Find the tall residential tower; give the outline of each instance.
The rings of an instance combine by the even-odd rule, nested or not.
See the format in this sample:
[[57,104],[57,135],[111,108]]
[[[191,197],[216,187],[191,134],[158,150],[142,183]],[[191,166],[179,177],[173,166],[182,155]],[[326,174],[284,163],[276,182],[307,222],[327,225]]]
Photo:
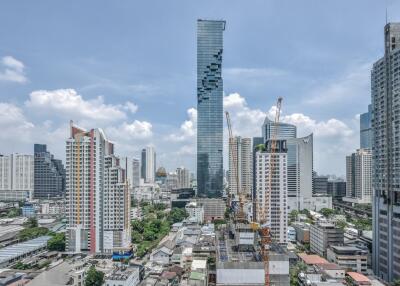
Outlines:
[[371,74],[371,97],[373,116],[372,122],[373,138],[372,150],[373,170],[373,190],[374,194],[373,201],[373,269],[376,275],[385,280],[391,282],[400,278],[400,158],[400,105],[398,101],[400,94],[400,23],[390,23],[384,26],[384,39],[385,53],[383,57],[374,63]]
[[156,155],[154,147],[150,146],[145,147],[147,148],[142,149],[141,158],[141,178],[143,178],[145,183],[154,183],[155,181],[156,165]]
[[70,137],[66,142],[66,212],[68,221],[67,228],[67,250],[71,252],[110,253],[117,249],[129,249],[130,243],[130,199],[125,171],[119,164],[119,158],[114,155],[114,145],[106,137],[102,129],[94,129],[86,131],[71,124],[71,132]]
[[197,194],[201,197],[221,197],[223,188],[223,91],[222,68],[223,38],[223,32],[225,29],[225,21],[209,20],[203,20],[199,19],[197,23],[197,106],[198,113],[197,132]]

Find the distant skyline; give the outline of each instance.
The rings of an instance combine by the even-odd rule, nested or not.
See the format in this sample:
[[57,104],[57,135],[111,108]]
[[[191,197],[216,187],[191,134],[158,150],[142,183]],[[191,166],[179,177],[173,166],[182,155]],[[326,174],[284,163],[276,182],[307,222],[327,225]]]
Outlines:
[[[0,1],[0,129],[0,154],[16,152],[33,154],[33,143],[45,143],[56,158],[65,159],[65,141],[68,136],[69,119],[86,128],[100,127],[104,129],[109,140],[115,142],[117,155],[140,158],[140,149],[153,144],[157,153],[157,164],[171,170],[182,165],[195,172],[196,154],[196,24],[198,18],[227,20],[224,35],[224,55],[222,75],[224,80],[224,108],[230,111],[235,135],[246,136],[261,136],[261,127],[266,114],[273,114],[273,106],[278,96],[283,96],[282,120],[297,125],[299,138],[314,131],[314,169],[321,174],[345,175],[345,157],[359,147],[359,114],[366,112],[371,99],[370,88],[370,74],[373,62],[383,56],[383,30],[385,22],[385,11],[388,6],[388,21],[400,22],[400,2],[367,0],[291,1],[254,0],[249,3],[241,1],[144,1],[112,1],[56,2],[48,0],[30,2]],[[224,165],[227,169],[227,135],[224,139]]]

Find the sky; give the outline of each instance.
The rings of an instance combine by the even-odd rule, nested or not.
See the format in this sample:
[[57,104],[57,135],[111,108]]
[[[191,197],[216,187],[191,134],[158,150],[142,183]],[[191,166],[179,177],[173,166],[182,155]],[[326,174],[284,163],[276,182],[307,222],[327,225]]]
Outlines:
[[[298,136],[304,136],[314,132],[314,169],[321,174],[345,175],[345,157],[359,147],[359,114],[365,112],[370,101],[370,71],[373,63],[383,55],[383,32],[387,7],[388,21],[400,21],[400,1],[364,0],[274,0],[260,0],[244,1],[229,0],[189,1],[185,0],[107,1],[55,1],[51,0],[25,1],[4,0],[0,2],[0,154],[19,153],[33,153],[33,143],[45,143],[56,157],[65,159],[65,140],[69,137],[69,120],[86,129],[101,127],[116,145],[116,153],[122,156],[139,157],[140,150],[147,145],[156,146],[157,164],[171,171],[183,165],[194,172],[196,159],[196,22],[197,18],[226,20],[223,61],[224,108],[231,113],[234,135],[249,136],[260,136],[262,123],[266,115],[273,116],[276,97],[283,97],[282,120],[298,125]],[[225,131],[225,155],[227,144],[227,135]]]

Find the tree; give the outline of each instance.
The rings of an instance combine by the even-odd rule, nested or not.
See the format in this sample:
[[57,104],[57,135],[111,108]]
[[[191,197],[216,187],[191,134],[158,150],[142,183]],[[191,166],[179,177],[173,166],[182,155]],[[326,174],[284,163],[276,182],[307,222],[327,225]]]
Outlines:
[[36,218],[32,217],[28,219],[24,224],[25,227],[29,228],[33,228],[38,227],[38,223]]
[[400,286],[400,279],[397,279],[393,281],[392,286]]
[[18,235],[18,239],[21,241],[23,241],[31,239],[44,235],[48,234],[48,229],[43,227],[34,227],[32,228],[28,228],[21,231],[20,232]]
[[297,210],[292,210],[289,214],[289,220],[292,221],[296,221],[299,213]]
[[49,250],[52,251],[65,251],[65,244],[66,246],[65,238],[65,234],[63,233],[58,233],[54,235],[53,235],[51,239],[49,240],[47,245]]
[[177,208],[173,208],[170,212],[168,216],[168,221],[172,224],[179,222],[180,222],[186,218],[188,217],[188,215],[185,209]]
[[337,227],[343,229],[347,226],[347,223],[344,221],[338,221],[336,224]]
[[146,229],[143,234],[143,236],[144,240],[151,241],[155,240],[156,238],[157,240],[157,234],[153,230],[147,229]]
[[290,268],[289,273],[290,271],[290,285],[293,286],[297,286],[298,284],[298,274],[303,271],[306,271],[307,267],[307,265],[302,262],[300,262],[295,265],[295,266]]
[[95,266],[93,264],[89,269],[86,276],[84,284],[86,286],[100,286],[103,284],[104,280],[104,273],[100,271],[96,270]]
[[332,209],[327,208],[323,208],[319,211],[327,218],[331,217],[334,213],[335,215],[335,211]]

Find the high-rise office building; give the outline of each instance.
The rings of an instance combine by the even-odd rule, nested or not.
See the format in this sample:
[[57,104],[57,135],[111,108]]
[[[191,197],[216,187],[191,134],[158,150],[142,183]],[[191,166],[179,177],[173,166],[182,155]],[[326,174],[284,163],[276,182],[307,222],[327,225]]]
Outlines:
[[346,182],[342,179],[328,179],[328,193],[327,191],[328,196],[332,197],[333,200],[338,201],[342,201],[343,197],[347,196],[346,195]]
[[133,158],[132,163],[132,187],[134,188],[139,187],[140,183],[140,163],[139,159]]
[[400,278],[400,173],[399,165],[400,159],[400,124],[399,119],[400,107],[398,100],[400,93],[400,74],[399,70],[400,60],[400,23],[388,23],[384,28],[384,41],[385,53],[383,57],[374,63],[371,74],[372,118],[373,141],[372,148],[373,172],[373,190],[374,194],[373,201],[373,269],[376,275],[385,280],[390,282]]
[[372,197],[372,158],[371,149],[367,148],[368,149],[359,149],[354,153],[346,157],[346,178],[347,182],[346,187],[346,196],[342,200],[353,203],[364,204],[371,203]]
[[147,148],[142,149],[141,158],[141,178],[143,178],[145,183],[154,183],[155,181],[156,165],[156,155],[154,147],[150,146],[145,147]]
[[14,153],[8,156],[0,155],[0,201],[7,201],[24,200],[32,197],[33,190],[34,186],[34,156],[31,155]]
[[371,149],[372,147],[372,108],[371,104],[369,105],[368,106],[368,112],[364,113],[360,115],[360,148],[363,149],[367,148]]
[[43,144],[34,144],[34,190],[33,197],[36,199],[50,199],[64,197],[65,193],[65,170],[61,160],[54,159],[54,157],[51,153],[47,151],[47,146]]
[[317,172],[313,172],[313,188],[312,188],[314,196],[315,195],[327,195],[328,191],[328,181],[329,177],[327,176],[322,175],[318,175]]
[[[275,154],[271,154],[271,141],[267,141],[265,149],[257,150],[255,156],[255,167],[254,171],[255,177],[255,187],[256,215],[258,220],[264,220],[266,217],[266,221],[270,226],[271,234],[273,241],[282,244],[287,244],[287,227],[288,223],[287,214],[287,148],[285,140],[278,140],[276,146]],[[269,181],[270,179],[270,166],[274,166],[271,174],[272,182],[270,187]]]
[[291,138],[287,139],[287,146],[288,150],[287,155],[287,167],[288,199],[288,204],[289,210],[301,210],[306,207],[303,200],[307,200],[312,197],[313,173],[313,134],[308,135],[308,136],[300,138]]
[[223,91],[222,68],[223,38],[223,32],[225,29],[225,21],[203,20],[199,19],[197,22],[197,103],[198,118],[197,125],[197,194],[201,197],[221,197],[223,189]]
[[280,122],[276,124],[267,117],[266,117],[262,126],[262,135],[264,142],[265,144],[265,142],[273,137],[273,135],[276,135],[276,139],[285,139],[296,138],[297,136],[297,127],[294,125],[286,123]]
[[228,178],[229,190],[230,194],[238,194],[238,182],[240,187],[241,193],[247,195],[251,195],[253,183],[253,161],[252,146],[252,142],[251,138],[243,138],[239,136],[230,139],[229,150],[229,167]]
[[70,137],[66,142],[66,210],[68,222],[67,227],[67,250],[71,252],[111,253],[116,249],[129,249],[130,243],[130,198],[125,170],[119,164],[119,158],[114,155],[114,145],[106,137],[102,129],[94,129],[86,131],[75,126],[71,123]]
[[181,167],[183,168],[177,168],[176,172],[178,181],[178,185],[177,183],[179,189],[185,188],[189,188],[190,186],[190,177],[189,170],[185,168]]

